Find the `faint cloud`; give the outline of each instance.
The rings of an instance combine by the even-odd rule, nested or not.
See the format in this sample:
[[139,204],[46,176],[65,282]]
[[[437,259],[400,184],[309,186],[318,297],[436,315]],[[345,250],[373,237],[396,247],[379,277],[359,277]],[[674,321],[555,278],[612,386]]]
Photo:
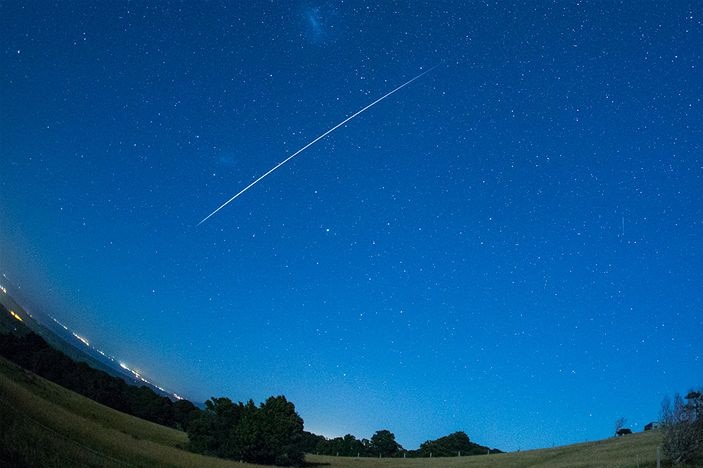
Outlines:
[[314,6],[305,6],[302,11],[302,17],[304,24],[304,35],[308,42],[322,46],[334,38],[336,30],[335,24],[339,15],[336,7],[330,1],[322,4]]
[[317,7],[308,9],[305,13],[305,16],[308,23],[310,33],[313,37],[317,39],[321,39],[323,35],[324,31],[321,24],[322,18],[321,19],[320,7]]

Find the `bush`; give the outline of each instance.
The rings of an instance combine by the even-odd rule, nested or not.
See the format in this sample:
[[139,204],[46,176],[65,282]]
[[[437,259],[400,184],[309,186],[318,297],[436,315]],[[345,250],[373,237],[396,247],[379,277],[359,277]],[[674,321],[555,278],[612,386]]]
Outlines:
[[212,398],[206,402],[206,409],[193,418],[188,425],[189,447],[191,451],[219,457],[261,464],[293,465],[297,466],[302,465],[304,458],[302,448],[304,440],[303,435],[303,421],[296,412],[294,405],[281,396],[269,398],[258,407],[251,400],[245,404],[240,402],[236,404],[227,398]]
[[668,401],[663,402],[662,423],[664,437],[663,446],[665,454],[676,464],[689,463],[703,457],[703,394],[698,391],[691,391],[684,399],[676,393],[673,403]]

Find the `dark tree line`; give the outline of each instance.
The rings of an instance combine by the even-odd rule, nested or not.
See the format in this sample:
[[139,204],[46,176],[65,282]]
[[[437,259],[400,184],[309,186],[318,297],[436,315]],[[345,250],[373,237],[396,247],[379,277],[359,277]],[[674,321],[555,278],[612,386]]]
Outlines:
[[51,346],[42,338],[32,332],[20,336],[13,334],[0,334],[0,355],[33,372],[59,385],[119,411],[166,426],[182,429],[188,432],[190,450],[214,456],[264,464],[291,465],[302,465],[304,456],[302,448],[303,432],[303,421],[295,411],[294,405],[281,396],[269,398],[258,407],[252,402],[235,404],[227,398],[214,398],[207,401],[205,409],[201,410],[187,400],[173,401],[156,393],[148,387],[129,385],[123,380],[91,367],[83,362],[76,362]]
[[293,465],[299,466],[304,462],[303,443],[303,420],[296,412],[293,404],[283,396],[269,398],[258,407],[251,400],[246,403],[233,403],[229,398],[212,398],[206,402],[206,408],[188,425],[189,446],[190,450],[208,455],[260,464]]
[[57,384],[119,411],[166,426],[177,428],[186,429],[191,418],[195,418],[200,411],[197,407],[187,400],[172,401],[166,397],[159,395],[146,386],[137,387],[128,384],[123,380],[91,367],[83,362],[76,362],[61,352],[52,347],[40,336],[31,332],[23,336],[0,334],[0,355],[33,372]]
[[501,451],[496,449],[490,449],[470,441],[468,435],[460,431],[440,438],[422,443],[419,449],[415,451],[415,455],[419,457],[427,457],[431,456],[436,457],[464,456],[479,455],[483,455],[489,453],[501,453]]
[[405,451],[401,445],[396,442],[395,435],[386,429],[377,431],[370,439],[358,439],[349,433],[343,437],[328,439],[322,436],[307,432],[304,434],[302,447],[305,452],[323,455],[341,456],[354,457],[358,456],[369,457],[394,457],[401,456]]
[[[82,362],[76,362],[51,346],[41,337],[32,332],[21,334],[0,334],[0,355],[41,376],[73,391],[119,411],[163,425],[181,429],[188,433],[190,450],[208,455],[254,463],[299,466],[304,463],[304,453],[357,457],[430,457],[484,454],[489,452],[488,448],[471,442],[464,432],[459,432],[434,440],[423,443],[418,450],[407,451],[397,442],[393,433],[387,430],[379,430],[369,439],[358,439],[352,435],[330,439],[303,430],[303,420],[297,413],[293,404],[283,396],[271,397],[258,406],[252,401],[235,403],[227,398],[212,398],[205,403],[205,409],[201,410],[187,400],[173,401],[156,393],[146,386],[137,387]],[[490,453],[500,452],[491,448]]]
[[480,455],[491,453],[501,453],[500,450],[490,448],[471,442],[468,436],[463,432],[458,432],[433,440],[426,441],[416,450],[406,450],[396,442],[394,434],[387,430],[379,430],[369,439],[358,439],[350,434],[340,437],[329,439],[306,431],[303,438],[303,450],[308,453],[336,456],[385,457],[442,457]]

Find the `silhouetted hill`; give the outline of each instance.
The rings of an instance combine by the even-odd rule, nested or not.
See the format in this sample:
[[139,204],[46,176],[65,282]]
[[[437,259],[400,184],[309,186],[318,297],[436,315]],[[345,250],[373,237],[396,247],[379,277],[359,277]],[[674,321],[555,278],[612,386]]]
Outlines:
[[0,334],[12,334],[20,336],[23,336],[31,332],[30,328],[24,323],[11,315],[10,309],[9,309],[0,303]]
[[76,362],[62,352],[49,345],[43,338],[31,331],[27,332],[26,327],[20,323],[14,327],[16,333],[0,334],[0,355],[37,374],[68,389],[115,409],[168,427],[187,428],[189,419],[201,411],[186,400],[172,401],[168,398],[157,394],[147,386],[138,386],[128,385],[124,380],[92,367],[84,362]]
[[74,361],[86,363],[91,367],[102,371],[112,376],[120,378],[130,385],[139,386],[146,386],[156,393],[174,400],[174,395],[152,384],[138,379],[131,373],[121,368],[117,362],[100,354],[91,348],[87,347],[68,331],[63,329],[46,318],[46,323],[54,326],[55,330],[44,324],[30,314],[10,295],[6,292],[0,292],[0,333],[22,335],[30,331],[40,336],[52,347],[60,351]]

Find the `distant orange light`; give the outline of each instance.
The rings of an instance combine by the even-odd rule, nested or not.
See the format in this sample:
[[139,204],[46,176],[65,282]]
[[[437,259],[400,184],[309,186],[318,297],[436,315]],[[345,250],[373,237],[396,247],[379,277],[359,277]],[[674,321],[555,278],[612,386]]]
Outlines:
[[14,312],[15,311],[10,310],[10,312],[11,316],[18,320],[18,321],[22,322],[23,320],[19,315]]

